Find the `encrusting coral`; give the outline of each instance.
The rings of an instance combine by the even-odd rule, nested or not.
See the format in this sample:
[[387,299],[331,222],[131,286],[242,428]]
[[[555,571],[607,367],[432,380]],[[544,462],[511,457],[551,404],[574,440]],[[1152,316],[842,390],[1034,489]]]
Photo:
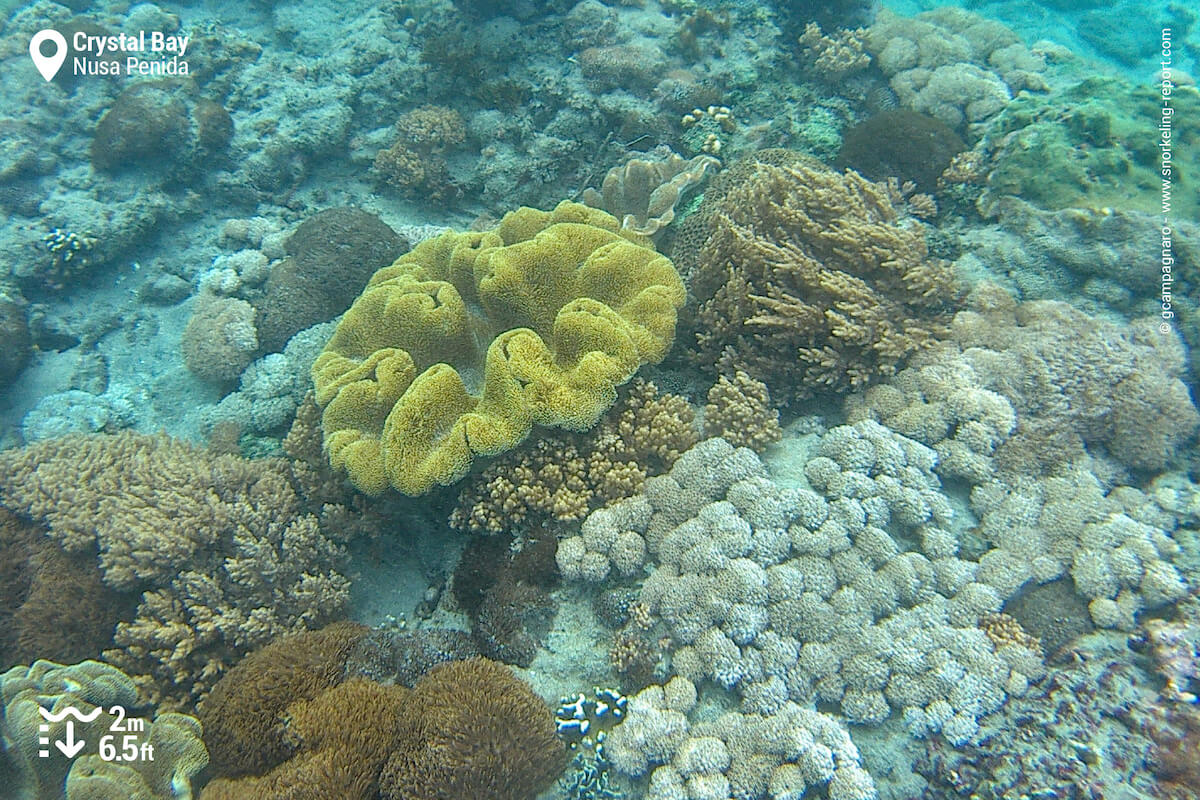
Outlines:
[[[100,752],[88,752],[76,758],[39,758],[38,751],[48,739],[63,740],[69,724],[75,740],[96,743],[111,730],[135,730],[127,726],[143,704],[133,680],[116,668],[93,660],[67,666],[40,659],[29,666],[16,666],[0,675],[0,727],[7,757],[16,768],[16,781],[6,784],[6,793],[32,800],[158,800],[192,797],[192,781],[208,764],[208,754],[202,741],[202,726],[194,717],[172,712],[157,713],[138,734],[139,741],[152,745],[154,758],[104,760]],[[85,716],[97,709],[101,712],[87,722],[68,718],[46,724],[38,708],[59,715],[69,705]],[[129,718],[112,710],[117,705],[129,713]]]
[[667,149],[661,158],[649,159],[632,158],[623,165],[610,169],[603,180],[600,191],[590,188],[584,190],[582,197],[584,204],[602,209],[620,219],[623,229],[647,236],[654,236],[674,220],[677,206],[683,193],[703,181],[707,170],[719,166],[717,159],[707,155],[698,155],[688,160]]
[[956,285],[950,265],[928,256],[920,223],[903,223],[893,204],[894,187],[873,183],[850,171],[840,174],[812,161],[784,167],[752,162],[746,179],[730,188],[707,213],[710,224],[699,250],[699,267],[691,282],[702,304],[696,314],[694,359],[701,367],[732,372],[738,369],[767,384],[783,403],[819,394],[857,388],[892,374],[901,360],[930,343],[945,327],[945,313],[956,300]]
[[68,553],[96,553],[105,584],[121,592],[142,594],[133,620],[119,622],[108,658],[134,676],[146,696],[157,704],[190,703],[202,696],[234,658],[282,633],[320,626],[340,615],[348,600],[348,580],[336,571],[344,553],[322,519],[338,511],[335,505],[309,513],[288,462],[279,459],[253,461],[233,456],[213,456],[199,447],[163,436],[147,436],[127,432],[114,436],[71,435],[0,454],[0,497],[5,505],[46,525],[50,536]]
[[636,493],[647,475],[667,470],[677,457],[699,440],[692,409],[683,396],[658,391],[656,385],[636,378],[622,394],[616,405],[597,427],[583,434],[554,434],[541,438],[531,447],[502,456],[467,483],[449,522],[460,530],[491,533],[518,531],[545,520],[561,522],[578,520],[599,505]]
[[684,303],[684,286],[669,260],[657,253],[646,238],[621,230],[616,219],[603,212],[565,201],[550,213],[526,207],[507,214],[493,230],[476,233],[448,233],[425,242],[374,275],[314,364],[312,371],[331,463],[367,494],[377,494],[390,485],[409,495],[425,494],[434,484],[451,484],[465,476],[475,455],[496,455],[522,442],[534,424],[578,430],[589,429],[616,399],[616,386],[628,380],[642,364],[661,361],[673,341],[677,309]]

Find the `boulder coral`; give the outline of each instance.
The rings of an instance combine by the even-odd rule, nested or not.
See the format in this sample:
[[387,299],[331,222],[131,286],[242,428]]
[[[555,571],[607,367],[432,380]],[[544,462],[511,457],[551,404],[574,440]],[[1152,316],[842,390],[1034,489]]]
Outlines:
[[426,241],[376,274],[344,317],[312,370],[330,462],[366,494],[379,494],[389,485],[408,495],[422,495],[436,484],[449,485],[465,476],[475,455],[494,455],[510,449],[526,437],[534,424],[585,431],[616,401],[616,386],[628,380],[642,364],[662,361],[673,340],[677,309],[684,304],[685,290],[673,266],[645,238],[620,229],[619,221],[603,212],[565,201],[550,213],[527,207],[507,214],[494,229],[482,232],[449,233]]

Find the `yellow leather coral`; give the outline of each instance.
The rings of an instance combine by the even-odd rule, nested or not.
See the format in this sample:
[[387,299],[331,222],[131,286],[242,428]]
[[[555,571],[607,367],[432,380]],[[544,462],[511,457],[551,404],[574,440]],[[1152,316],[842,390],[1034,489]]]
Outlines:
[[465,476],[475,454],[494,455],[518,445],[535,424],[581,430],[591,427],[616,399],[615,387],[629,379],[642,364],[661,362],[673,342],[677,311],[686,295],[678,273],[645,236],[620,230],[620,223],[608,213],[565,201],[551,212],[524,207],[508,214],[491,231],[447,234],[425,241],[387,267],[376,272],[338,326],[312,370],[329,459],[363,491],[375,495],[390,485],[411,496],[426,493],[435,483],[450,484]]

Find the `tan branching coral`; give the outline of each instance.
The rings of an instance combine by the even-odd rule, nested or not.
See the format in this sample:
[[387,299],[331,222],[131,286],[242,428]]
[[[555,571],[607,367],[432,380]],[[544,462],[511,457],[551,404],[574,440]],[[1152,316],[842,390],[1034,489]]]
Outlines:
[[720,161],[708,155],[698,155],[688,160],[668,150],[655,159],[631,159],[623,165],[610,169],[603,181],[600,192],[590,188],[584,190],[582,197],[585,204],[602,209],[622,220],[622,229],[653,237],[674,220],[678,202],[685,191],[703,181],[709,168],[718,168]]
[[798,40],[808,67],[826,81],[832,83],[864,69],[870,65],[871,57],[865,50],[865,29],[839,29],[828,34],[824,33],[816,22],[809,22]]
[[237,656],[281,633],[319,626],[340,615],[348,600],[348,580],[336,571],[343,553],[297,492],[289,463],[282,460],[249,460],[234,456],[213,456],[204,449],[181,441],[126,432],[116,436],[73,435],[0,454],[0,497],[7,506],[46,525],[50,535],[71,553],[98,552],[104,583],[121,591],[142,594],[134,620],[120,623],[106,657],[130,674],[151,701],[170,706],[198,699]]
[[693,410],[684,397],[659,391],[653,383],[635,378],[612,411],[596,429],[582,435],[560,434],[542,438],[530,448],[504,455],[471,480],[450,520],[453,527],[463,530],[494,533],[523,527],[541,520],[571,521],[580,519],[598,505],[636,493],[648,475],[662,473],[698,439]]
[[[872,183],[854,172],[836,173],[812,161],[781,167],[755,162],[744,180],[728,190],[711,211],[706,238],[701,246],[692,285],[702,302],[693,328],[698,346],[693,357],[703,367],[731,372],[741,369],[754,378],[766,382],[783,402],[860,387],[893,373],[903,358],[928,345],[946,326],[946,313],[956,298],[956,284],[949,263],[928,257],[921,224],[900,219],[887,184]],[[715,293],[704,295],[704,288],[717,285]]]
[[752,378],[740,369],[731,379],[722,374],[708,392],[704,420],[704,438],[721,437],[737,447],[745,446],[761,453],[769,444],[779,441],[782,437],[778,411],[772,406],[766,384]]

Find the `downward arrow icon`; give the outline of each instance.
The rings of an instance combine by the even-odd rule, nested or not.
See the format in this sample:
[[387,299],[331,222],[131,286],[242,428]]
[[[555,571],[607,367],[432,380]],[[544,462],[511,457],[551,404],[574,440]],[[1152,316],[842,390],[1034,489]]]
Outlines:
[[55,740],[55,746],[68,758],[72,758],[80,752],[86,744],[84,740],[75,741],[74,734],[73,721],[68,720],[66,723],[66,733],[64,741]]

